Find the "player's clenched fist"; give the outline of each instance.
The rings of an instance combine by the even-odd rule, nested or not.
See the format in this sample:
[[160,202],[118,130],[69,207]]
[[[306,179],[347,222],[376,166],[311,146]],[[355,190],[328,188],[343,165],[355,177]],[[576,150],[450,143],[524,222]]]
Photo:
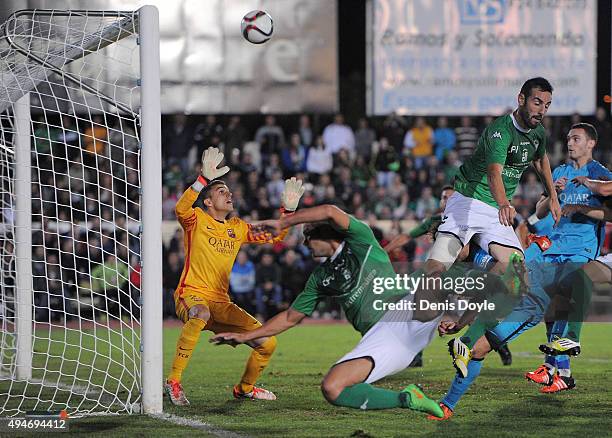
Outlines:
[[226,166],[217,169],[217,166],[222,162],[224,158],[224,154],[220,152],[218,148],[214,147],[208,147],[204,152],[202,156],[202,168],[201,172],[203,177],[209,182],[224,175],[229,172],[230,168]]

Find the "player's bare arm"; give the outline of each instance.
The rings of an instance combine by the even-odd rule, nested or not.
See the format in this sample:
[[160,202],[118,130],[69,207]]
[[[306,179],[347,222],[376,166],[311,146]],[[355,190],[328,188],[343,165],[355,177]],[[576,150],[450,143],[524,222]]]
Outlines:
[[395,249],[400,248],[407,244],[409,242],[410,238],[408,235],[404,234],[399,234],[399,235],[392,239],[387,246],[384,247],[385,251],[389,254],[395,250]]
[[612,221],[612,209],[604,207],[592,207],[587,205],[579,204],[567,204],[562,208],[562,212],[563,216],[570,217],[576,214],[582,214],[596,220],[601,221]]
[[341,230],[348,230],[350,219],[349,215],[344,212],[337,207],[330,205],[321,205],[315,207],[303,209],[291,215],[284,216],[277,220],[273,220],[263,221],[258,224],[258,229],[261,233],[265,230],[270,232],[275,235],[279,234],[284,230],[292,226],[301,224],[328,221]]
[[612,181],[592,180],[585,176],[581,176],[573,179],[572,182],[578,185],[583,185],[596,194],[603,196],[612,196]]
[[243,333],[219,333],[212,337],[209,342],[214,343],[219,345],[226,344],[234,346],[252,341],[258,339],[273,336],[283,332],[298,324],[306,315],[291,308],[290,308],[276,315],[265,323],[260,327],[254,330]]
[[506,197],[505,189],[502,176],[503,165],[496,163],[492,163],[487,166],[487,178],[490,190],[493,197],[499,206],[499,219],[501,224],[505,226],[512,226],[513,221],[516,214],[515,210]]
[[557,225],[561,217],[561,210],[557,195],[556,187],[552,179],[552,173],[549,159],[546,153],[540,158],[536,158],[533,163],[536,170],[544,184],[546,189],[549,194],[549,209]]

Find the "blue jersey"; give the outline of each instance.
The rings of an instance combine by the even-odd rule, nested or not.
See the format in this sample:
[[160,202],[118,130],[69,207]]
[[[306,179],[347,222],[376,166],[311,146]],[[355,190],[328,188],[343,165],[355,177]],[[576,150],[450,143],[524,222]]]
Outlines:
[[[590,218],[582,214],[576,214],[571,217],[562,217],[557,226],[551,230],[549,237],[552,242],[551,248],[546,251],[544,255],[562,255],[583,256],[591,260],[597,258],[603,240],[604,232],[604,223]],[[579,169],[570,164],[565,164],[558,167],[552,172],[553,182],[565,176],[568,180],[564,190],[558,196],[561,207],[567,204],[582,204],[597,207],[601,206],[605,198],[595,195],[586,187],[572,183],[572,179],[578,176],[586,176],[590,179],[603,180],[612,179],[612,172],[609,171],[597,161],[591,161]]]
[[533,225],[534,230],[536,235],[543,236],[549,236],[553,231],[554,224],[554,220],[551,213],[548,213],[545,217],[540,220]]

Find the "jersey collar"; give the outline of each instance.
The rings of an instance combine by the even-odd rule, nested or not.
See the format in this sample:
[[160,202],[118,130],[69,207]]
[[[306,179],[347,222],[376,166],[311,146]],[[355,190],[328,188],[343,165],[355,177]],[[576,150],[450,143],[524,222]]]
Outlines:
[[514,127],[521,132],[526,133],[528,133],[532,130],[530,129],[525,130],[525,129],[521,127],[517,121],[514,116],[514,110],[511,114],[510,112],[510,116],[512,120]]
[[334,261],[340,253],[344,247],[345,245],[345,241],[342,241],[342,242],[338,247],[334,253],[329,259],[330,261]]

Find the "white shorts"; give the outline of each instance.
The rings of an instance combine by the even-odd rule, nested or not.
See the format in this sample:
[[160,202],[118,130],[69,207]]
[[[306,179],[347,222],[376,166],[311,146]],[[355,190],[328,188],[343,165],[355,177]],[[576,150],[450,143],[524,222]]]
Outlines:
[[[373,383],[383,378],[397,373],[407,368],[418,353],[428,346],[435,334],[442,315],[430,321],[424,322],[412,320],[412,311],[387,311],[381,320],[374,325],[362,338],[353,350],[341,358],[336,364],[360,358],[371,358],[373,362],[373,368],[364,383]],[[409,295],[404,299],[412,300],[413,296]]]
[[504,226],[499,222],[498,209],[483,202],[463,195],[456,191],[448,200],[443,215],[443,220],[437,231],[454,235],[465,245],[475,236],[475,241],[484,251],[489,252],[489,245],[494,244],[514,248],[523,253],[522,246],[512,226]]
[[602,256],[600,256],[595,260],[603,264],[612,270],[612,253]]

